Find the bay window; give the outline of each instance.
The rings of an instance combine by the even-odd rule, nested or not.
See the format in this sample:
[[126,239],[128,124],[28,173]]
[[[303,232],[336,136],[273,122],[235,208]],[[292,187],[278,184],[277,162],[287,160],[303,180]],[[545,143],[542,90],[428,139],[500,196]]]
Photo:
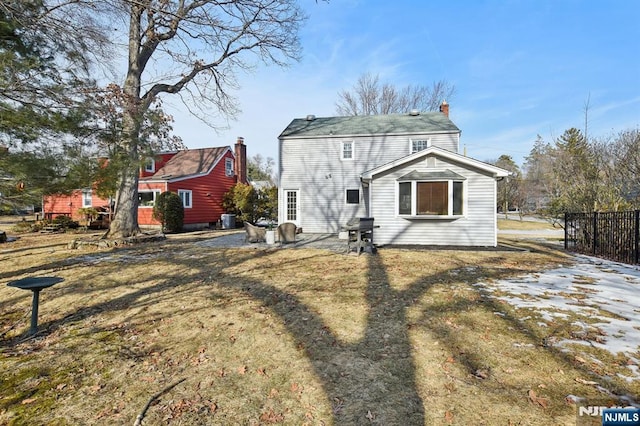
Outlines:
[[425,173],[413,172],[399,179],[397,189],[397,215],[416,218],[425,217],[451,217],[464,215],[464,177],[450,171],[444,172],[429,172]]

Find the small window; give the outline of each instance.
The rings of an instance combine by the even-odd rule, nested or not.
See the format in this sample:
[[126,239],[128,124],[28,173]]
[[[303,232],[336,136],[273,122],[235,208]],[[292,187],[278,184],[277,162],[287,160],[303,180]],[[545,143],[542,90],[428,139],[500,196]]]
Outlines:
[[411,153],[415,153],[423,150],[431,146],[430,140],[426,139],[428,140],[411,140]]
[[354,157],[353,146],[353,142],[349,141],[347,142],[342,142],[342,159],[345,160],[352,160]]
[[155,200],[160,191],[139,191],[138,196],[139,203],[139,207],[153,207],[155,203]]
[[453,215],[463,215],[463,182],[453,181]]
[[359,204],[360,200],[360,193],[358,189],[347,189],[346,192],[346,203],[349,204]]
[[82,207],[92,207],[92,191],[89,189],[87,189],[82,191]]
[[152,158],[147,158],[145,162],[144,168],[145,172],[151,172],[151,173],[155,172],[155,160]]
[[412,182],[400,182],[399,185],[399,215],[411,215],[412,207]]
[[234,160],[230,158],[226,158],[225,161],[225,175],[228,176],[234,176]]
[[178,195],[180,196],[184,208],[191,208],[192,206],[192,191],[190,190],[178,190]]

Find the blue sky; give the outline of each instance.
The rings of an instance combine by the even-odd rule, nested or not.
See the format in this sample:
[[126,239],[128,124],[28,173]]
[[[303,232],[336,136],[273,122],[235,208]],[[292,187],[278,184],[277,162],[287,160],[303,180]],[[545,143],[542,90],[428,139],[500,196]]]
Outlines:
[[183,111],[170,111],[173,102],[164,103],[175,118],[174,130],[190,148],[229,145],[239,136],[244,136],[250,157],[257,154],[277,159],[277,137],[292,119],[312,114],[319,116],[334,116],[338,91],[352,87],[363,73],[379,74],[381,80],[401,87],[409,84],[426,86],[442,78],[456,86],[456,94],[450,102],[450,118],[462,130],[461,147],[466,147],[468,155],[480,160],[493,160],[506,153],[521,165],[538,135],[551,142],[570,127],[584,128],[585,106],[589,100],[589,135],[603,137],[640,125],[640,0],[476,1],[332,0],[328,3],[299,0],[309,18],[301,30],[302,60],[285,69],[273,66],[257,68],[253,73],[238,75],[241,89],[236,92],[242,111],[228,129],[217,133]]

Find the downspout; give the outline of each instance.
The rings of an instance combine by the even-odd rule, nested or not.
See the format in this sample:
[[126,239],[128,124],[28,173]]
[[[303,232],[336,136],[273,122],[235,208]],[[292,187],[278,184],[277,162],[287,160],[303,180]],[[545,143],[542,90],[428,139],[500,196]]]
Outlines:
[[362,187],[364,192],[364,188],[368,188],[367,199],[365,202],[365,207],[366,213],[365,217],[373,217],[371,209],[372,205],[372,192],[371,188],[372,180],[370,179],[366,179],[361,176],[360,178]]

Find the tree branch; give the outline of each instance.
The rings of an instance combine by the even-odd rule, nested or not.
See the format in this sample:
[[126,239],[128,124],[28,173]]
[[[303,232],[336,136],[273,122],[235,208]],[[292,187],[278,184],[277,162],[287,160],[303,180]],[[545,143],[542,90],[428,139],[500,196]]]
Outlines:
[[179,384],[186,380],[186,378],[183,378],[166,387],[152,396],[146,404],[142,411],[137,417],[134,423],[134,426],[141,426],[142,422],[147,411],[150,407],[153,402],[165,393],[169,391]]

